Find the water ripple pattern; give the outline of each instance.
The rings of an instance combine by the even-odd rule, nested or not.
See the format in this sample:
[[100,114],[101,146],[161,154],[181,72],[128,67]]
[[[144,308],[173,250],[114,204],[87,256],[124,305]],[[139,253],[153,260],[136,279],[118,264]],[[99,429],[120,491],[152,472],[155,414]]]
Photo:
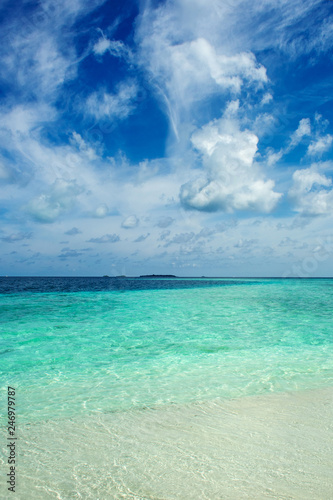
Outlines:
[[271,393],[328,387],[333,383],[332,341],[333,279],[203,279],[75,278],[0,278],[0,309],[1,315],[0,338],[1,376],[5,383],[18,388],[20,396],[20,417],[22,422],[46,420],[53,417],[157,407],[223,398],[234,398]]

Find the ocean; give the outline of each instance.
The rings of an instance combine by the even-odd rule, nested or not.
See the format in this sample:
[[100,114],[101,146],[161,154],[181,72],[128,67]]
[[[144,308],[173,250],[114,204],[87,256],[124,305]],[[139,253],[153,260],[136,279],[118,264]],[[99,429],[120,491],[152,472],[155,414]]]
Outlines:
[[15,493],[8,490],[5,484],[8,454],[6,421],[2,419],[1,440],[3,472],[0,487],[9,494],[2,498],[33,499],[97,499],[128,498],[159,500],[268,498],[329,499],[333,485],[328,468],[332,461],[333,337],[332,333],[333,279],[221,278],[27,278],[1,277],[0,282],[0,341],[2,402],[7,401],[7,387],[14,388],[17,425],[17,478]]

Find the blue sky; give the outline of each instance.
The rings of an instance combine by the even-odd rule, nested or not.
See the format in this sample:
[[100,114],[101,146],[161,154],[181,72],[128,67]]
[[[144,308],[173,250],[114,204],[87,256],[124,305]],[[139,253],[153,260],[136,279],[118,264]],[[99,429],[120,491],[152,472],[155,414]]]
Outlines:
[[0,246],[0,275],[130,275],[168,273],[185,276],[333,276],[333,130],[332,79],[333,2],[310,0],[245,2],[241,0],[109,1],[49,0],[39,2],[1,2],[0,86]]

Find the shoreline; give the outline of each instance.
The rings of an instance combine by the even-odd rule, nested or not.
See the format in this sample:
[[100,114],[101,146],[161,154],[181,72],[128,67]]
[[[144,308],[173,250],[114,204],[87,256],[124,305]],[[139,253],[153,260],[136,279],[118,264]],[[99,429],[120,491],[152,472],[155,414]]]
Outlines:
[[106,413],[49,421],[37,425],[21,425],[19,446],[20,460],[18,471],[17,493],[12,498],[25,500],[55,498],[67,499],[84,498],[116,499],[185,500],[204,498],[209,500],[276,499],[329,500],[333,489],[332,469],[333,465],[333,386],[321,389],[288,392],[226,400],[214,400],[184,405],[171,405],[163,408]]

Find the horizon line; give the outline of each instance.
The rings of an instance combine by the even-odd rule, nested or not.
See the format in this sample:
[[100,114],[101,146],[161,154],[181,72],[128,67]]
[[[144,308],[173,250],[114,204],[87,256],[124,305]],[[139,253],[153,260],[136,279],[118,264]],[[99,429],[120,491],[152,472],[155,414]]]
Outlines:
[[96,276],[79,275],[72,276],[64,275],[0,275],[0,278],[97,278],[101,279],[124,278],[128,279],[149,278],[164,279],[162,278],[173,279],[243,279],[333,279],[333,276],[207,276],[203,275],[199,276],[188,276],[164,275],[160,274],[156,275],[152,274],[153,275],[135,275],[131,276],[123,275],[94,275]]

